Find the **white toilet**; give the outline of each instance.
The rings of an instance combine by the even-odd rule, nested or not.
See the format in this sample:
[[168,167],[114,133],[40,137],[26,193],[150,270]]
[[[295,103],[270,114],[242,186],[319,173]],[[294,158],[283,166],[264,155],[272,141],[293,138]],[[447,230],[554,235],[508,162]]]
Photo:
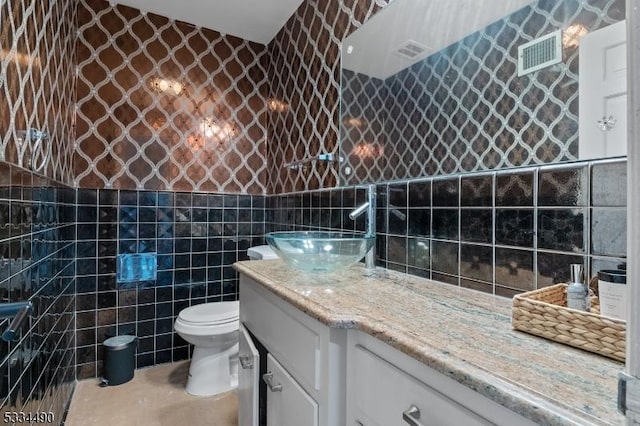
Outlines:
[[[191,362],[186,390],[190,394],[200,396],[210,396],[229,391],[236,388],[238,383],[239,301],[219,302],[196,305],[182,310],[175,321],[174,329],[184,340],[195,346]],[[278,257],[268,245],[250,247],[247,252],[249,258],[253,260],[266,259],[274,259]]]
[[210,396],[229,391],[237,387],[238,379],[239,301],[200,304],[190,307],[181,311],[174,325],[175,331],[185,340],[195,346],[191,362],[186,390],[190,394],[200,396]]

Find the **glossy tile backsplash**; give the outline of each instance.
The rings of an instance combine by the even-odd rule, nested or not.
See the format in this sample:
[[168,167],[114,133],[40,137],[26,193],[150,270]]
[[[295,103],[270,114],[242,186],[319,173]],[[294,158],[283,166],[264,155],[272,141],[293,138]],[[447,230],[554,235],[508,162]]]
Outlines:
[[[612,268],[626,261],[626,163],[623,159],[588,162],[413,180],[377,185],[377,257],[380,266],[431,278],[448,283],[506,296],[565,281],[569,278],[569,263],[584,263],[592,277],[599,269]],[[339,229],[364,231],[364,220],[354,224],[348,217],[349,210],[364,200],[365,188],[349,188],[271,196],[267,199],[267,226],[268,230],[299,229]]]
[[[17,341],[9,343],[0,340],[0,404],[2,411],[43,412],[52,412],[56,423],[62,419],[74,386],[75,330],[74,312],[75,302],[75,190],[64,185],[0,161],[0,301],[4,303],[31,300],[34,306],[33,316],[24,325]],[[4,331],[9,320],[1,320],[0,330]]]
[[[626,231],[624,206],[605,207],[601,197],[602,192],[612,193],[611,197],[623,204],[625,190],[625,161],[609,162],[579,163],[483,174],[473,174],[378,186],[380,192],[414,191],[416,185],[432,184],[431,231],[429,235],[398,232],[392,225],[391,215],[387,211],[388,227],[377,229],[387,241],[387,257],[379,260],[390,268],[427,275],[442,281],[508,296],[568,279],[568,264],[578,262],[589,266],[591,276],[605,265],[612,267],[624,262],[626,241],[623,235]],[[427,244],[417,236],[430,238],[430,268],[415,260],[415,246]],[[603,241],[604,228],[619,231]],[[409,211],[409,227],[415,228]]]
[[[264,244],[264,196],[170,192],[162,191],[100,190],[78,189],[77,329],[77,358],[78,378],[99,377],[102,373],[102,342],[111,335],[132,334],[139,338],[136,366],[141,367],[190,358],[189,345],[173,331],[173,324],[181,309],[201,303],[238,299],[238,278],[231,265],[238,260],[246,260],[246,250],[253,245]],[[157,253],[158,270],[156,280],[126,283],[116,283],[116,255],[133,253]]]

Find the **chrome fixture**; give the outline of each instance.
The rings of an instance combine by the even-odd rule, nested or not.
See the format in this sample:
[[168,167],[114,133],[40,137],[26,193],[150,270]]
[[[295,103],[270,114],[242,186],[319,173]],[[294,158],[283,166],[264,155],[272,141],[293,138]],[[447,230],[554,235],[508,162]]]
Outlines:
[[282,392],[283,386],[282,388],[282,384],[275,384],[273,380],[273,373],[270,371],[266,372],[268,373],[263,374],[263,380],[271,392]]
[[419,421],[421,417],[421,413],[418,407],[411,405],[407,410],[402,413],[402,417],[404,422],[412,426],[422,426],[423,424]]
[[398,208],[392,205],[389,205],[389,213],[390,213],[397,217],[399,220],[404,221],[406,220],[406,214],[405,214],[399,210],[398,209]]
[[354,220],[365,212],[369,208],[369,204],[370,203],[366,202],[365,203],[361,205],[354,210],[349,214],[350,219]]
[[2,334],[2,339],[7,342],[14,341],[16,337],[17,333],[25,319],[33,312],[33,306],[32,302],[28,301],[26,302],[19,302],[0,304],[0,319],[4,319],[13,318],[6,330]]
[[251,355],[240,355],[238,359],[239,359],[239,363],[242,369],[254,369],[253,358]]
[[[375,216],[376,206],[376,196],[375,185],[367,185],[367,201],[355,209],[349,214],[349,219],[354,220],[366,211],[367,213],[367,227],[366,236],[376,236],[376,220]],[[365,257],[365,267],[368,269],[375,269],[375,244],[367,253]]]
[[615,125],[617,121],[614,116],[610,115],[609,117],[603,116],[602,119],[597,121],[597,123],[599,127],[602,131],[608,131],[612,129]]
[[283,167],[292,170],[303,170],[307,169],[310,163],[315,161],[317,162],[321,162],[338,163],[342,161],[342,157],[337,157],[332,153],[328,153],[326,154],[321,154],[311,157],[306,158],[288,163],[285,163]]
[[36,172],[42,172],[46,167],[51,158],[51,143],[46,143],[50,138],[48,133],[38,129],[30,128],[26,130],[16,131],[17,138],[16,142],[17,156],[16,160],[19,167],[24,167]]

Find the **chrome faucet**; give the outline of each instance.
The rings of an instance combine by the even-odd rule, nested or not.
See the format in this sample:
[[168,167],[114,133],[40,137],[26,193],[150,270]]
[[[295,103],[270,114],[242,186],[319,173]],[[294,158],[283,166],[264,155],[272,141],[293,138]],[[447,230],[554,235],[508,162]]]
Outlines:
[[394,215],[395,216],[401,221],[405,221],[406,219],[406,214],[401,211],[396,207],[390,204],[388,204],[388,209],[389,213]]
[[[376,208],[376,196],[375,185],[367,185],[367,201],[356,208],[348,215],[350,219],[354,220],[365,212],[367,212],[367,226],[366,235],[376,237],[376,220],[375,216]],[[375,269],[375,244],[367,253],[365,257],[365,267],[368,269]]]

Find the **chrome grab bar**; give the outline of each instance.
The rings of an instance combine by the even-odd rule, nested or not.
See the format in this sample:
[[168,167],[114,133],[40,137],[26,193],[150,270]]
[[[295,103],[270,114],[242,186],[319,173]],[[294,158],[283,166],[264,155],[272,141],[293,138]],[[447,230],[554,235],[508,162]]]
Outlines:
[[15,340],[17,333],[25,319],[33,312],[33,306],[32,302],[29,301],[25,302],[19,302],[0,304],[0,319],[4,319],[13,318],[6,330],[2,334],[2,339],[7,342]]
[[421,415],[419,408],[412,404],[407,410],[402,413],[402,417],[404,421],[408,424],[412,426],[423,426],[421,422],[419,422]]

